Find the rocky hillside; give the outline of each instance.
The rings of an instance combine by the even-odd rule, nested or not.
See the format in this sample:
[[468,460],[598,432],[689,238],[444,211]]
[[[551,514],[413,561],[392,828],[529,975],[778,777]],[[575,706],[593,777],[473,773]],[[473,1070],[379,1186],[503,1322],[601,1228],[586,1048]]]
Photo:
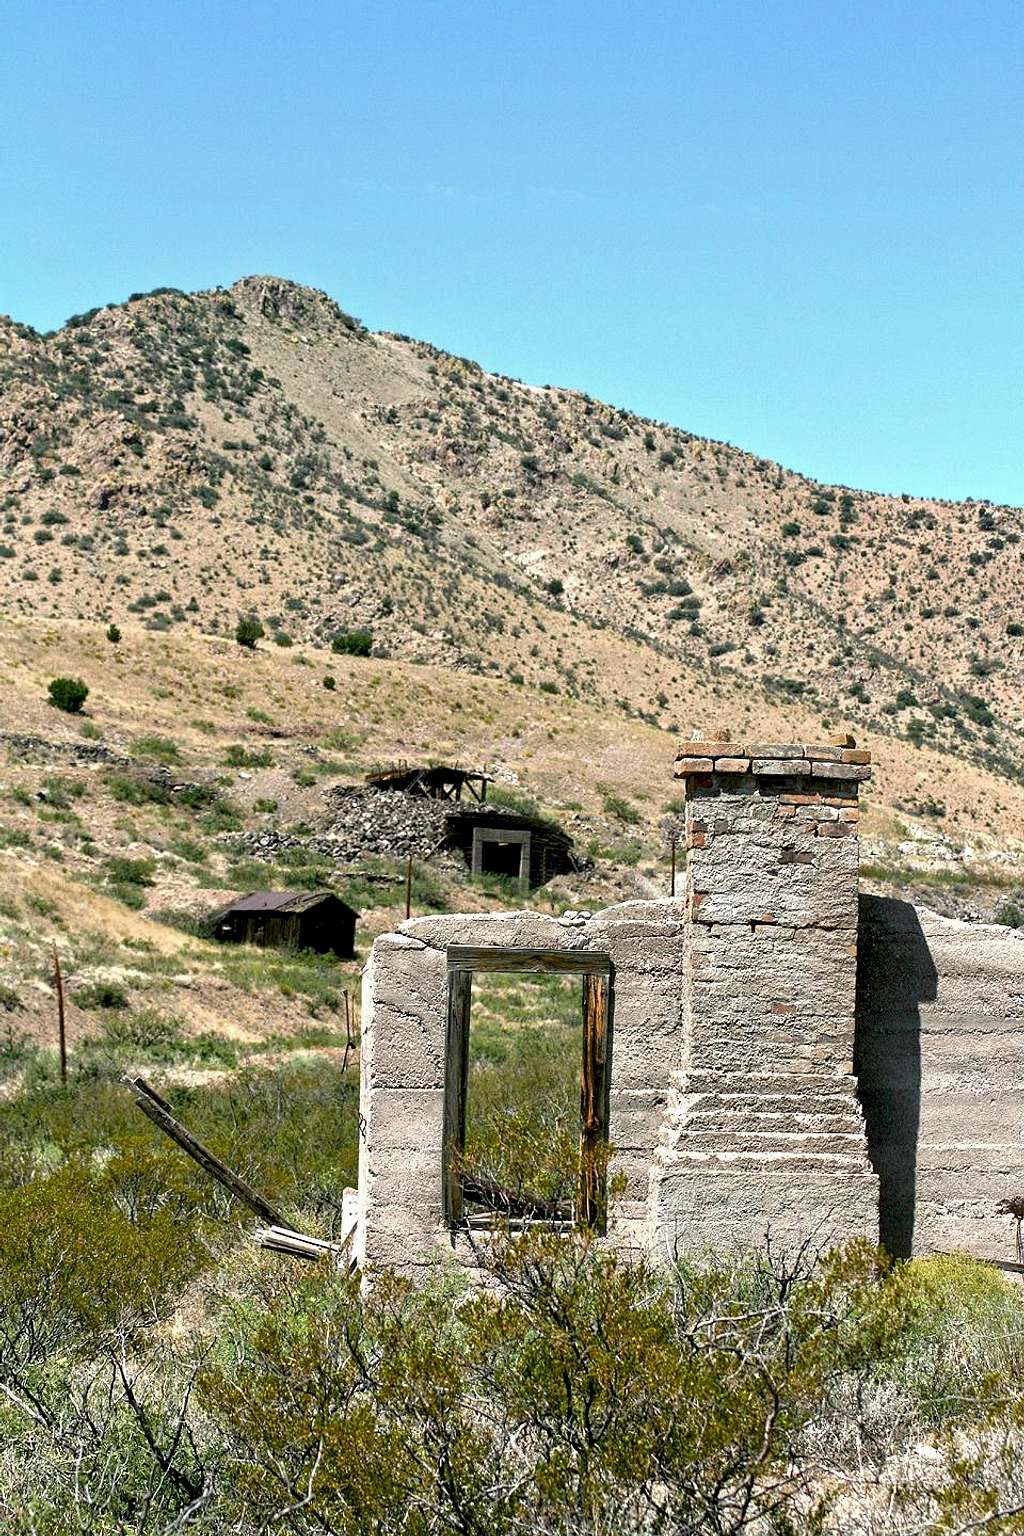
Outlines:
[[323,293],[256,276],[212,293],[161,291],[76,317],[50,336],[0,320],[0,612],[231,634],[240,615],[256,614],[279,646],[327,644],[339,630],[370,629],[375,655],[456,668],[574,697],[667,727],[689,720],[688,697],[727,697],[736,729],[767,710],[923,743],[1017,783],[1024,767],[1022,511],[983,503],[954,504],[819,485],[778,465],[556,387],[527,387],[404,336],[369,333]]

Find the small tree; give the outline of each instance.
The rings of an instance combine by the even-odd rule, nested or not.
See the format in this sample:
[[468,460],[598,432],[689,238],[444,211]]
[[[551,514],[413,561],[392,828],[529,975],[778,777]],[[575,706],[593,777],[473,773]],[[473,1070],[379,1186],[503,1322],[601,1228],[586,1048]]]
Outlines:
[[560,597],[564,592],[564,583],[558,578],[552,578],[546,585],[546,589],[549,594],[554,597]]
[[369,655],[373,644],[373,637],[371,632],[367,630],[358,630],[352,631],[342,630],[335,634],[332,640],[332,651],[338,654],[365,657]]
[[65,712],[72,713],[80,712],[90,690],[83,680],[69,677],[59,677],[50,681],[48,685],[49,701],[53,706]]
[[240,647],[251,651],[255,649],[257,642],[264,636],[265,631],[259,620],[253,617],[239,619],[235,634],[235,640]]
[[116,624],[111,623],[107,628],[106,633],[106,638],[110,643],[115,645],[119,643],[121,639],[121,632],[119,628]]
[[336,688],[336,681],[333,675],[328,674],[323,677],[323,688],[329,691],[334,691]]

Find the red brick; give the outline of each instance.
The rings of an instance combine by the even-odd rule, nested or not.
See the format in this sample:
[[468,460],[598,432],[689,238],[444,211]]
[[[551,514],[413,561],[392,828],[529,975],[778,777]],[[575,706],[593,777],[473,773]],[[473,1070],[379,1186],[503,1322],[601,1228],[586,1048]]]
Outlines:
[[689,834],[686,840],[686,847],[689,849],[703,848],[706,844],[706,834],[702,832],[698,832]]

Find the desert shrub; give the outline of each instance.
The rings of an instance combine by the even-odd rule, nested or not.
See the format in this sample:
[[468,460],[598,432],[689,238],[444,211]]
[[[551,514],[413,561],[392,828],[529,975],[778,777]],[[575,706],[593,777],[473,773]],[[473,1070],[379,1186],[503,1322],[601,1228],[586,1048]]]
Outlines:
[[324,688],[329,691],[334,691],[336,688],[336,680],[332,674],[326,674],[321,681]]
[[104,780],[112,797],[116,800],[132,805],[161,804],[170,803],[172,797],[168,787],[142,777],[119,773],[109,773]]
[[107,858],[105,867],[108,877],[114,882],[120,884],[124,883],[142,886],[152,886],[157,863],[150,857],[134,858],[117,855]]
[[74,713],[80,712],[89,693],[89,689],[82,679],[67,677],[58,677],[51,680],[48,685],[49,703],[63,712]]
[[73,999],[77,1006],[86,1010],[104,1010],[123,1009],[128,1006],[128,996],[124,987],[117,983],[106,981],[94,981],[77,988],[73,994]]
[[135,739],[133,746],[137,755],[168,764],[176,764],[181,762],[181,753],[176,743],[170,738],[158,735],[146,735]]
[[636,808],[618,794],[610,791],[604,793],[602,803],[604,813],[627,825],[637,825],[640,821],[640,815]]
[[881,1373],[896,1384],[901,1392],[912,1398],[921,1417],[931,1424],[955,1419],[964,1395],[980,1398],[995,1373],[1017,1381],[1024,1380],[1024,1301],[1018,1289],[991,1265],[959,1255],[938,1255],[906,1265],[897,1279],[902,1291],[903,1321],[899,1350],[881,1368]]
[[235,639],[237,644],[244,649],[254,650],[258,641],[264,636],[265,631],[260,621],[252,617],[239,619],[235,632]]
[[224,1511],[229,1520],[245,1513],[261,1527],[279,1524],[302,1491],[320,1529],[408,1531],[408,1511],[416,1509],[425,1528],[520,1536],[525,1532],[797,1530],[788,1515],[800,1507],[815,1513],[804,1529],[821,1529],[828,1501],[797,1449],[842,1375],[864,1379],[870,1358],[885,1358],[901,1336],[903,1297],[881,1277],[869,1249],[855,1250],[814,1276],[763,1258],[737,1273],[726,1269],[657,1271],[577,1240],[537,1234],[481,1247],[479,1258],[492,1283],[469,1296],[449,1280],[419,1290],[385,1275],[364,1300],[355,1282],[310,1274],[291,1293],[290,1304],[234,1311],[221,1355],[201,1381],[202,1402],[231,1446]]
[[106,638],[111,644],[118,644],[122,637],[121,631],[116,624],[111,623],[107,628],[105,632]]
[[1024,902],[1018,897],[1007,897],[1001,902],[994,915],[994,921],[1009,927],[1017,929],[1024,928]]
[[373,637],[371,632],[367,630],[341,630],[334,635],[331,642],[331,648],[334,653],[360,657],[366,657],[370,655],[373,643]]
[[229,746],[225,754],[225,765],[234,768],[258,768],[271,766],[273,760],[270,752],[265,749],[247,749],[239,743]]
[[521,790],[516,790],[497,784],[488,785],[488,802],[495,806],[498,806],[527,817],[535,817],[540,815],[540,807],[536,799]]
[[557,598],[563,595],[565,590],[563,582],[558,578],[553,578],[545,584],[545,590],[552,596]]

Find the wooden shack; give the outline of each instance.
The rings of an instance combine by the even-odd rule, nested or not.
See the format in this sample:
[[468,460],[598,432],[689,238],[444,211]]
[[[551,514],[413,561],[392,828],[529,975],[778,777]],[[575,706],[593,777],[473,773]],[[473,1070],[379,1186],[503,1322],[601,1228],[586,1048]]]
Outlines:
[[492,874],[515,880],[523,890],[537,888],[558,875],[569,873],[578,867],[571,837],[553,822],[541,817],[532,817],[510,812],[467,808],[448,817],[445,824],[444,847],[461,853],[474,874]]
[[249,943],[264,947],[284,947],[334,953],[341,958],[351,958],[354,953],[354,934],[358,913],[334,894],[323,890],[301,891],[278,891],[264,890],[241,896],[214,915],[212,936],[220,942]]

